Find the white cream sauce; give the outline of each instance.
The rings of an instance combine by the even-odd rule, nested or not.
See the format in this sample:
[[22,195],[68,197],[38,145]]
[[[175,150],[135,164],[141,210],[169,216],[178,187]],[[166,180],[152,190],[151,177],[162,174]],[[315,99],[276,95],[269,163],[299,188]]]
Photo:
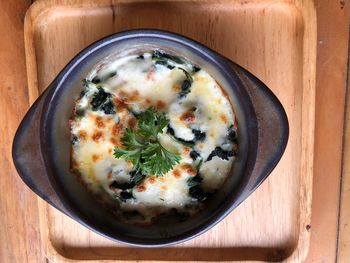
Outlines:
[[[95,67],[88,76],[82,96],[77,100],[71,123],[72,145],[72,169],[78,173],[91,191],[97,194],[108,194],[119,210],[132,212],[136,211],[142,216],[130,221],[150,222],[153,218],[174,208],[178,211],[192,214],[201,207],[201,202],[191,194],[189,181],[196,176],[198,167],[201,181],[197,187],[204,193],[211,193],[219,189],[229,174],[234,158],[233,148],[235,143],[228,139],[229,126],[236,124],[230,102],[214,79],[203,69],[196,68],[189,62],[183,59],[180,64],[168,58],[166,65],[157,64],[157,59],[152,58],[152,51],[143,54],[131,55],[109,61],[104,61]],[[154,107],[161,112],[165,112],[170,121],[169,126],[159,136],[159,141],[168,150],[181,155],[181,161],[163,176],[147,175],[145,179],[133,187],[124,191],[128,192],[128,198],[121,200],[120,195],[123,190],[110,187],[115,180],[120,184],[131,182],[133,165],[122,158],[118,159],[113,156],[114,146],[123,147],[120,140],[124,129],[137,127],[136,115],[150,107]],[[103,105],[93,108],[93,99],[101,88],[108,95]],[[187,94],[181,95],[183,84],[187,77],[184,70],[190,74],[193,81]],[[210,154],[219,146],[227,155],[227,159]],[[193,150],[197,153],[196,159],[190,156]]]

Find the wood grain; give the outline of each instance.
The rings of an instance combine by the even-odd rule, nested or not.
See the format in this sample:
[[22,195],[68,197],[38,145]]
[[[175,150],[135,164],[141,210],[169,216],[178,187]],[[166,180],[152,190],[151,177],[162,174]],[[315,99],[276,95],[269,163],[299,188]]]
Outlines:
[[[347,86],[347,92],[345,97],[347,105],[346,110],[345,120],[344,139],[343,160],[342,161],[343,165],[342,170],[342,181],[340,207],[339,230],[338,253],[338,262],[345,262],[350,259],[350,97],[349,86]],[[348,80],[349,82],[350,72],[348,68]]]
[[19,177],[12,163],[11,148],[13,137],[18,125],[28,108],[28,92],[26,83],[23,38],[23,25],[24,15],[31,1],[21,0],[19,1],[0,1],[0,23],[2,26],[2,40],[0,43],[1,94],[0,99],[1,110],[0,119],[0,147],[2,155],[0,159],[1,174],[0,177],[0,224],[1,228],[0,233],[0,262],[36,262],[44,257],[40,244],[38,209],[37,201],[35,196],[25,185]]
[[[318,1],[316,6],[318,15],[318,43],[316,95],[316,103],[315,150],[315,168],[313,184],[314,186],[313,199],[318,201],[313,204],[313,211],[311,229],[311,252],[309,257],[314,262],[329,262],[329,258],[336,258],[337,240],[337,233],[339,210],[339,200],[341,169],[342,143],[345,92],[346,84],[348,49],[349,37],[348,39],[349,11],[350,7],[348,1],[336,1],[328,0],[326,1]],[[347,260],[343,261],[338,262],[347,262]]]
[[[305,227],[310,224],[311,208],[311,188],[313,165],[313,149],[314,127],[316,24],[314,7],[311,2],[302,2],[290,3],[283,1],[244,2],[236,1],[223,1],[214,4],[208,1],[185,2],[181,1],[142,2],[128,1],[114,1],[112,7],[109,1],[77,1],[39,1],[32,6],[26,18],[25,30],[29,91],[31,102],[42,92],[64,65],[79,51],[94,41],[111,33],[134,28],[159,28],[181,33],[202,42],[245,67],[264,81],[281,100],[287,112],[290,124],[290,140],[284,157],[269,179],[247,200],[226,219],[208,232],[193,240],[174,247],[155,250],[130,248],[106,240],[87,230],[45,204],[41,204],[41,223],[47,256],[54,261],[61,261],[89,259],[152,260],[216,260],[278,260],[287,258],[291,261],[304,259],[308,253],[309,239],[309,232]],[[136,19],[129,19],[131,15]]]
[[[0,114],[2,135],[0,141],[3,151],[1,163],[0,189],[1,194],[0,205],[0,223],[2,227],[0,234],[0,262],[45,262],[37,236],[40,229],[34,218],[37,213],[36,196],[30,192],[20,180],[12,164],[10,152],[10,147],[15,130],[20,120],[28,107],[28,101],[25,75],[23,37],[23,19],[24,13],[31,1],[15,0],[11,1],[0,1],[0,20],[5,38],[0,44],[0,65],[2,80],[1,89],[2,95],[0,99],[2,108],[10,107],[7,111]],[[318,24],[318,31],[317,90],[318,98],[326,97],[334,90],[340,90],[344,88],[345,82],[345,74],[339,74],[335,77],[332,73],[324,77],[324,72],[336,70],[340,72],[346,72],[346,56],[348,32],[348,17],[349,3],[345,1],[321,0],[316,1]],[[310,251],[307,262],[334,262],[336,246],[336,228],[338,200],[339,193],[334,186],[339,186],[340,173],[334,171],[339,168],[337,159],[341,153],[336,152],[326,158],[327,166],[319,169],[315,178],[313,190],[313,197],[311,239]],[[339,141],[333,142],[334,136],[322,135],[323,140],[316,141],[315,168],[322,162],[324,153],[328,151],[327,147],[316,146],[324,144],[328,145],[335,144],[331,147],[339,147]],[[340,107],[335,99],[325,104],[322,100],[317,99],[315,104],[322,103],[325,111],[341,116]],[[327,126],[328,121],[333,122],[333,117],[325,121],[317,117],[315,136]],[[340,239],[339,249],[342,245],[349,247],[349,241],[345,239]],[[347,258],[339,257],[339,262],[344,262]],[[16,96],[15,107],[12,100]],[[328,192],[328,186],[334,189]],[[346,252],[350,249],[345,249],[341,252]],[[336,58],[329,62],[329,58]]]

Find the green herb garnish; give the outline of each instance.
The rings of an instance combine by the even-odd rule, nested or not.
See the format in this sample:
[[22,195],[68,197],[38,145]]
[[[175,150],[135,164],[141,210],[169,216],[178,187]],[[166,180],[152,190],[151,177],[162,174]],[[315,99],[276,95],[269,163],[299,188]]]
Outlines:
[[114,149],[114,156],[117,158],[123,158],[132,162],[135,171],[138,171],[142,174],[162,175],[168,172],[175,164],[179,163],[181,157],[177,154],[169,151],[161,145],[158,138],[158,134],[163,132],[163,129],[169,124],[169,120],[164,114],[157,112],[154,108],[150,108],[141,113],[137,116],[138,122],[138,129],[134,130],[127,128],[124,132],[121,142],[125,148],[123,149],[116,147]]

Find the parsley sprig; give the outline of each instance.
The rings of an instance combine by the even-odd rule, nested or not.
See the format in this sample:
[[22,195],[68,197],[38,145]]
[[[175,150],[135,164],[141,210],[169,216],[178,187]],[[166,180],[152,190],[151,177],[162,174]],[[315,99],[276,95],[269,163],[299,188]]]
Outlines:
[[132,162],[135,171],[138,171],[146,175],[162,175],[168,172],[176,164],[180,162],[180,156],[177,154],[169,151],[161,145],[158,138],[158,134],[163,132],[163,129],[168,125],[169,121],[165,114],[159,113],[154,108],[150,108],[141,113],[137,116],[138,122],[138,129],[134,130],[126,128],[121,139],[122,144],[125,148],[114,147],[114,156],[117,158],[123,158]]

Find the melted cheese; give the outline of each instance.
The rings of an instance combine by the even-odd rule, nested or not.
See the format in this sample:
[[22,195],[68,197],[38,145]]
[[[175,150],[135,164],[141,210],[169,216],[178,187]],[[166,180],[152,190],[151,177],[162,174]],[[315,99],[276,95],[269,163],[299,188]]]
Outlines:
[[[203,69],[195,72],[191,63],[184,60],[180,64],[170,60],[170,66],[158,64],[152,59],[151,53],[145,53],[140,58],[138,54],[102,62],[93,69],[87,78],[98,84],[88,82],[81,97],[77,100],[73,117],[71,121],[71,131],[73,140],[72,151],[72,168],[77,171],[87,186],[96,194],[108,194],[112,203],[117,203],[116,209],[129,212],[136,211],[142,215],[142,222],[149,222],[153,218],[174,208],[178,211],[186,211],[192,214],[201,207],[200,201],[190,194],[190,186],[189,181],[197,175],[197,170],[200,166],[199,175],[201,179],[200,188],[203,192],[209,193],[219,189],[228,175],[234,159],[233,154],[229,154],[227,158],[222,159],[217,156],[211,156],[216,147],[220,147],[225,153],[232,152],[234,143],[228,139],[228,128],[235,123],[234,116],[230,102],[214,79]],[[122,158],[118,159],[113,156],[113,150],[115,146],[122,147],[120,140],[125,128],[134,128],[137,124],[136,115],[152,106],[162,112],[166,113],[170,121],[169,126],[159,137],[160,143],[169,151],[179,153],[182,160],[163,176],[147,175],[145,179],[128,190],[129,198],[120,199],[122,189],[112,187],[114,182],[121,184],[128,184],[132,178],[133,165]],[[94,98],[101,88],[108,95],[104,106],[93,107]],[[180,95],[186,75],[184,71],[191,72],[192,80],[189,92],[184,96]],[[114,112],[106,109],[108,103],[113,106]],[[197,158],[191,157],[191,152],[197,152]]]

